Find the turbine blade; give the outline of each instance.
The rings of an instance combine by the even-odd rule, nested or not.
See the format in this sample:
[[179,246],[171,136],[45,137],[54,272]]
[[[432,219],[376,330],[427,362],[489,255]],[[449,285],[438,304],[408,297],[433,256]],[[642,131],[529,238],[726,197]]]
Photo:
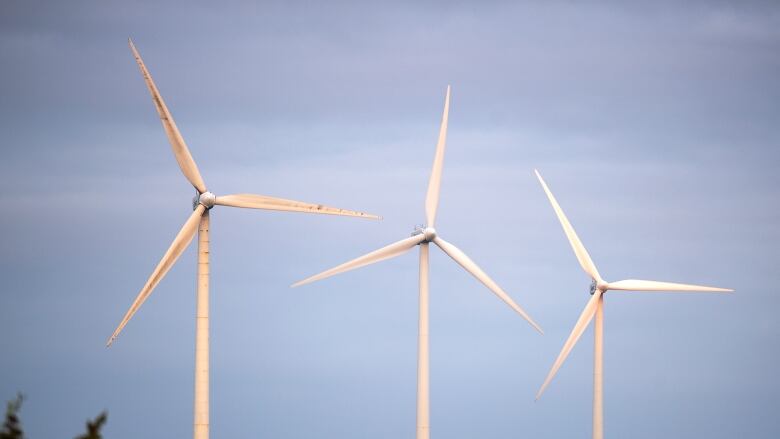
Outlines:
[[539,326],[521,307],[517,305],[509,295],[494,281],[475,263],[464,253],[459,249],[450,243],[437,236],[433,241],[438,246],[449,256],[482,283],[508,305],[519,314],[540,333],[543,334],[543,330]]
[[152,273],[118,326],[107,342],[107,346],[110,346],[128,322],[133,316],[165,275],[188,246],[192,240],[198,229],[199,221],[205,210],[204,206],[198,205],[191,215],[180,230],[170,246]]
[[376,215],[361,212],[302,202],[298,201],[253,194],[234,194],[232,195],[220,196],[216,197],[215,204],[232,207],[249,208],[269,210],[301,212],[359,217],[373,219],[381,219],[381,217]]
[[426,239],[423,234],[419,234],[399,241],[330,269],[295,283],[290,287],[296,287],[332,276],[341,273],[401,255]]
[[448,118],[450,95],[450,87],[448,84],[446,95],[441,125],[431,174],[428,187],[425,206],[427,221],[427,226],[432,227],[434,226],[437,209],[438,205],[444,156],[446,147],[446,141],[448,122]]
[[646,292],[650,291],[669,292],[667,291],[684,292],[731,292],[735,290],[714,287],[686,284],[653,281],[643,280],[629,279],[607,284],[609,290],[621,290],[642,291]]
[[558,218],[574,252],[583,270],[592,278],[598,280],[602,280],[596,267],[584,246],[553,195],[537,170],[534,171],[544,190]]
[[178,129],[172,116],[164,102],[154,82],[133,42],[129,38],[128,42],[136,61],[139,66],[151,95],[176,159],[184,175],[193,186],[201,193],[206,192],[207,188],[185,142]]
[[538,400],[557,372],[584,331],[594,316],[598,305],[599,297],[603,294],[601,290],[596,291],[586,305],[564,345],[547,376],[544,382],[536,395],[536,400]]

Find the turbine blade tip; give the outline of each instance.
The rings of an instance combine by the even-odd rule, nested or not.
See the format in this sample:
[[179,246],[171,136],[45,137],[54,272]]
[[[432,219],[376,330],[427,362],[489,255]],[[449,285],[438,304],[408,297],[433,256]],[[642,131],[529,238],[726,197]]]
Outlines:
[[526,319],[526,320],[536,331],[542,335],[544,335],[544,332],[542,328],[532,319],[528,316],[522,313],[521,312],[521,316]]

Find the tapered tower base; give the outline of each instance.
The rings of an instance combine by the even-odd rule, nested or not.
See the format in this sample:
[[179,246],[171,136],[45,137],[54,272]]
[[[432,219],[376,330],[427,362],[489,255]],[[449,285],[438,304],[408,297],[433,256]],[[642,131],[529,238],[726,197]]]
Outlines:
[[196,329],[194,399],[194,427],[193,434],[194,439],[209,439],[209,433],[209,234],[210,220],[209,211],[205,210],[201,218],[198,233],[197,297],[196,320]]
[[602,294],[599,299],[596,310],[594,322],[594,386],[593,409],[593,439],[603,439],[603,320],[604,294]]
[[419,245],[420,253],[419,276],[419,316],[418,339],[418,374],[416,439],[429,439],[430,433],[429,406],[429,320],[428,280],[429,260],[429,244],[425,242]]

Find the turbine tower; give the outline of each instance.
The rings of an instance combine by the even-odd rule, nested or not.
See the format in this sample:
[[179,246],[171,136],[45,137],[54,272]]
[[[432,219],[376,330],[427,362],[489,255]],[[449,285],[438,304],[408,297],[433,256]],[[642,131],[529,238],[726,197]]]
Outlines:
[[193,211],[148,279],[107,343],[109,347],[161,280],[188,246],[197,232],[198,236],[196,335],[195,377],[194,390],[194,439],[207,439],[209,435],[209,246],[210,210],[216,205],[234,207],[337,215],[379,219],[378,216],[320,205],[253,194],[241,194],[217,196],[209,192],[191,155],[172,117],[132,41],[128,40],[130,47],[147,85],[176,159],[184,175],[196,190],[197,194],[193,200]]
[[536,175],[540,182],[559,220],[579,263],[583,269],[591,278],[590,292],[591,296],[564,345],[536,396],[537,401],[549,384],[590,322],[595,316],[594,331],[594,385],[593,408],[593,439],[603,439],[603,321],[604,295],[608,290],[625,291],[652,292],[729,292],[734,290],[704,286],[631,279],[614,282],[607,282],[603,280],[585,248],[553,195],[539,173],[535,170]]
[[531,324],[541,334],[541,329],[511,297],[462,251],[440,237],[434,227],[439,196],[446,141],[450,95],[450,88],[448,85],[441,125],[425,203],[427,225],[416,227],[411,236],[291,285],[295,287],[400,255],[419,245],[419,306],[417,414],[416,439],[428,439],[430,434],[429,411],[429,368],[428,293],[429,243],[433,242],[442,250]]

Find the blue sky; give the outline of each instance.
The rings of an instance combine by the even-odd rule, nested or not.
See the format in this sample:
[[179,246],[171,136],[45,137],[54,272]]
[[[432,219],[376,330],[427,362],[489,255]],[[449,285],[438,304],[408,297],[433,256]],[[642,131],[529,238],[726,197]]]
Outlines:
[[382,221],[222,208],[212,212],[212,433],[213,437],[341,438],[394,438],[414,435],[416,373],[417,261],[413,254],[291,291],[292,282],[408,235],[424,218],[423,202],[447,83],[453,85],[450,126],[437,229],[478,263],[546,329],[543,337],[439,251],[431,251],[431,423],[435,438],[589,437],[592,387],[592,331],[588,330],[540,401],[532,399],[588,297],[588,284],[532,171],[540,169],[606,279],[642,278],[735,287],[732,295],[608,293],[605,312],[605,432],[610,438],[773,437],[780,435],[780,385],[776,373],[780,335],[778,281],[780,150],[780,7],[770,2],[656,2],[652,4],[547,2],[316,3],[300,2],[45,2],[9,0],[0,5],[0,95],[2,243],[0,247],[0,398],[10,399],[19,389],[28,396],[22,416],[31,438],[76,435],[86,418],[108,408],[107,438],[137,438],[154,425],[157,437],[185,437],[191,434],[195,272],[194,245],[183,256],[109,350],[103,345],[190,211],[193,189],[180,174],[126,41],[133,37],[211,189],[218,194],[252,192],[380,213]]

